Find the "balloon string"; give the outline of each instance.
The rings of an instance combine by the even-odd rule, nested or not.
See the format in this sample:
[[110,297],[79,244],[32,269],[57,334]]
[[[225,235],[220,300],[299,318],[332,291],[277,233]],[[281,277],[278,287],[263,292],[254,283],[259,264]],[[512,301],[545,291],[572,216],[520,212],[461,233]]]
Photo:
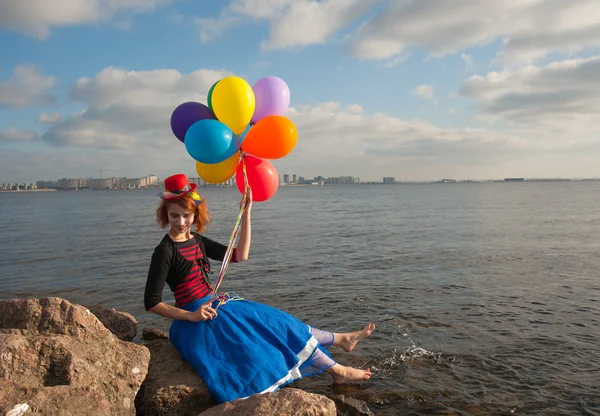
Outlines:
[[230,301],[234,301],[243,300],[245,299],[241,297],[234,292],[230,293],[228,292],[214,297],[213,298],[210,302],[212,304],[213,302],[218,300],[218,304],[214,307],[215,311],[222,305],[223,305],[229,302]]
[[235,225],[231,234],[229,242],[219,273],[219,275],[213,289],[212,296],[215,297],[217,293],[218,289],[227,270],[230,262],[234,247],[234,245],[241,227],[242,219],[245,211],[250,201],[247,197],[247,191],[249,187],[244,157],[242,154],[241,160],[244,183],[244,189],[245,191],[242,199],[242,203],[240,209]]

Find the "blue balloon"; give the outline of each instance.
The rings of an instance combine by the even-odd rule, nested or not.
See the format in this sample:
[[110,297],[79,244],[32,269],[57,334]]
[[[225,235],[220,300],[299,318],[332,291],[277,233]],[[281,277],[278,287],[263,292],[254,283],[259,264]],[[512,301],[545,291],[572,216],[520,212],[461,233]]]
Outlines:
[[205,119],[196,122],[190,126],[186,133],[184,142],[186,149],[192,158],[199,162],[207,164],[214,164],[219,163],[229,158],[240,149],[241,145],[239,138],[234,137],[232,130],[220,121],[209,119]]

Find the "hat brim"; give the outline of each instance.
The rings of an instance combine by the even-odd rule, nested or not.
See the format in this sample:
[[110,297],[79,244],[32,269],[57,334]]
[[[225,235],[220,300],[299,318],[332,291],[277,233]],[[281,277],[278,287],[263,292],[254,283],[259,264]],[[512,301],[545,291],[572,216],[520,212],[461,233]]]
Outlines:
[[189,183],[190,188],[189,190],[176,193],[173,192],[168,190],[164,190],[156,194],[160,197],[163,199],[172,200],[170,199],[175,199],[184,195],[186,195],[191,192],[195,192],[197,188],[197,184],[193,183]]

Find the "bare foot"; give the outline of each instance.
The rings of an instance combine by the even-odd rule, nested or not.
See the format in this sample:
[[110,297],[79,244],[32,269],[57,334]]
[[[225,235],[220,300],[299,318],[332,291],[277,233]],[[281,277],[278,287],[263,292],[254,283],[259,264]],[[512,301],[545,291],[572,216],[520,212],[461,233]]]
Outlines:
[[367,324],[363,330],[350,333],[334,334],[334,345],[341,346],[347,353],[353,350],[357,343],[359,341],[369,337],[375,328],[375,324]]
[[371,375],[371,369],[358,369],[350,367],[343,366],[339,364],[335,364],[328,372],[332,375],[333,383],[338,384],[346,383],[356,381],[366,380],[370,379]]

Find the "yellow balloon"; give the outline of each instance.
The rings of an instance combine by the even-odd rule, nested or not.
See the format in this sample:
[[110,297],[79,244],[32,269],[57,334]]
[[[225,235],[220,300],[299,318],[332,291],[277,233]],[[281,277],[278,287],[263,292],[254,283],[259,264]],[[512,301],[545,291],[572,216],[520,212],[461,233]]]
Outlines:
[[226,125],[232,130],[234,134],[240,134],[244,132],[254,113],[255,107],[255,98],[254,93],[250,85],[244,80],[235,76],[230,76],[220,80],[216,85],[213,91],[211,98],[212,107],[215,114],[219,121]]
[[214,184],[219,184],[225,182],[233,176],[238,166],[240,158],[240,152],[238,151],[229,158],[221,162],[214,164],[207,164],[196,161],[196,170],[199,176],[207,182]]

